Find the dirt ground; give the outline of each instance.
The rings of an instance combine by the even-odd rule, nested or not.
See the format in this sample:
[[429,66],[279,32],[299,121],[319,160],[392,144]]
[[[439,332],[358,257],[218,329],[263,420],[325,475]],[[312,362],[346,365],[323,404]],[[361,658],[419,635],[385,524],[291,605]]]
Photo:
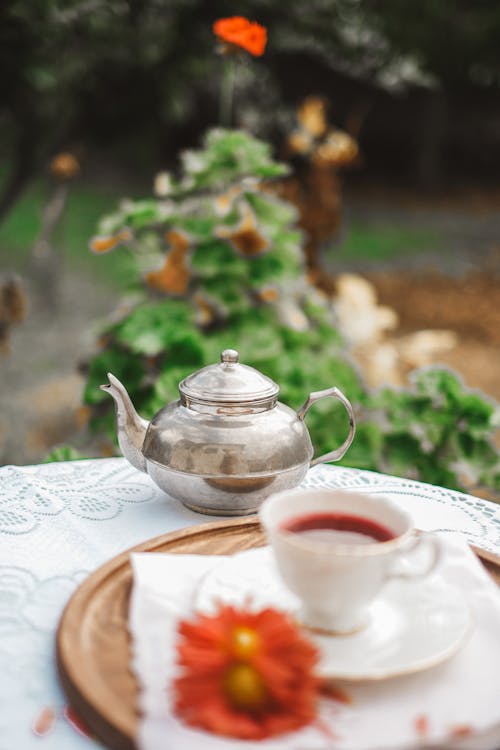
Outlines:
[[55,305],[47,306],[43,289],[29,272],[23,275],[29,297],[29,314],[24,322],[10,330],[10,354],[0,357],[0,465],[8,463],[24,464],[41,462],[53,445],[64,442],[77,443],[82,440],[80,410],[84,379],[78,372],[78,365],[95,347],[96,329],[100,320],[109,314],[118,301],[118,293],[76,271],[67,268],[61,271],[58,285],[59,297]]
[[399,333],[407,333],[422,329],[434,329],[439,328],[453,330],[458,336],[458,344],[453,350],[441,355],[441,361],[459,371],[468,385],[482,390],[500,401],[500,276],[484,272],[472,272],[460,278],[452,278],[435,273],[403,273],[385,272],[371,275],[370,279],[376,286],[380,303],[392,307],[397,311],[400,322]]
[[379,224],[435,230],[440,239],[438,246],[430,246],[415,254],[400,254],[386,261],[364,259],[346,264],[331,257],[326,259],[332,272],[360,272],[375,284],[379,303],[395,308],[399,318],[398,336],[424,329],[449,329],[458,335],[457,347],[441,356],[439,361],[457,370],[469,387],[477,388],[500,401],[500,190],[458,187],[429,195],[371,185],[347,194],[344,202],[346,222],[354,218],[375,226]]

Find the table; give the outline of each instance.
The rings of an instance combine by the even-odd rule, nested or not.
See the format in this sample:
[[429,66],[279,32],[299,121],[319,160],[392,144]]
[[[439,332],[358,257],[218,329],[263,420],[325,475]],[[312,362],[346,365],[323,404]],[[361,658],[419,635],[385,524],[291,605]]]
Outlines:
[[[7,466],[0,469],[0,750],[89,750],[95,746],[78,728],[67,713],[65,699],[57,683],[54,658],[54,637],[60,615],[71,593],[90,572],[116,554],[144,540],[172,530],[213,520],[189,510],[159,490],[150,479],[120,458],[67,462],[25,467]],[[433,486],[376,473],[323,465],[310,470],[304,485],[337,487],[387,494],[407,508],[420,528],[462,533],[471,543],[500,555],[500,506],[474,497]]]

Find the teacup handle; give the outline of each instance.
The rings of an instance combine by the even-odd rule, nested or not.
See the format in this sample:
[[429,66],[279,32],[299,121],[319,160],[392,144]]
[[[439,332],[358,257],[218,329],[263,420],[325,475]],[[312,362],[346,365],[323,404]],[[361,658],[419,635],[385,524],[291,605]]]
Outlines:
[[336,399],[342,403],[348,413],[349,419],[349,432],[347,437],[343,444],[337,449],[311,460],[310,466],[325,462],[340,460],[344,455],[350,446],[354,438],[356,429],[355,426],[355,419],[353,409],[351,403],[337,387],[334,387],[311,393],[307,399],[297,412],[297,415],[300,420],[304,420],[309,408],[316,402],[324,398],[331,397]]
[[412,542],[406,549],[401,551],[403,555],[413,552],[426,545],[430,548],[430,557],[428,565],[422,570],[416,571],[392,571],[387,574],[386,580],[398,579],[401,580],[418,580],[426,577],[436,568],[440,561],[442,552],[442,546],[438,537],[432,533],[428,533],[418,530],[413,531],[414,537]]

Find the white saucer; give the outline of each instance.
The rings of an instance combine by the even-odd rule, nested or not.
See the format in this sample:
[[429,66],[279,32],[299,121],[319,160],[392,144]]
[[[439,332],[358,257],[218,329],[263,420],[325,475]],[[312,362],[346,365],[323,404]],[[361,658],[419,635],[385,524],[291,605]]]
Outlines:
[[[320,652],[320,662],[316,671],[322,678],[362,681],[379,680],[418,672],[439,664],[453,655],[465,641],[472,624],[470,610],[460,593],[435,573],[431,577],[418,582],[392,580],[383,590],[380,596],[372,606],[370,623],[361,631],[348,636],[324,636],[307,630],[307,635],[314,641]],[[268,606],[293,614],[299,610],[299,601],[281,582],[269,547],[244,552],[223,561],[202,579],[196,597],[196,607],[200,612],[213,613],[220,602],[233,604],[237,606],[247,605],[256,610]]]

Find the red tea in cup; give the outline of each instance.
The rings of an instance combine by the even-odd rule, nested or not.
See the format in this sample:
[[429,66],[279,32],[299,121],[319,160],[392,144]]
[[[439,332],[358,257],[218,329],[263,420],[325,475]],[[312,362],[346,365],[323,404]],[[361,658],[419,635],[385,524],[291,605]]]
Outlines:
[[296,533],[311,541],[329,544],[356,545],[363,544],[370,544],[389,541],[396,538],[397,534],[385,526],[369,518],[338,512],[320,512],[291,517],[281,524],[281,529],[289,532]]

